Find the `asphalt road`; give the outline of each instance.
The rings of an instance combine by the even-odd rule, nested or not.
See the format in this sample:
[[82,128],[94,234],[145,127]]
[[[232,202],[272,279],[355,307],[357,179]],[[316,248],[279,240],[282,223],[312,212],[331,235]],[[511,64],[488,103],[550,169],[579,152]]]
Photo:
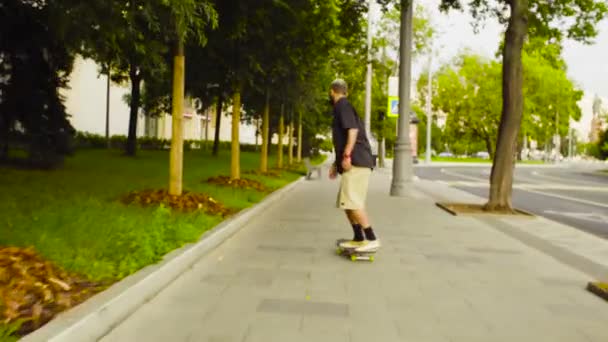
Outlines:
[[[584,166],[569,165],[562,167],[516,167],[513,195],[513,203],[515,207],[585,231],[604,238],[608,239],[608,175],[597,174],[594,170]],[[489,188],[489,178],[491,167],[470,167],[464,166],[434,166],[417,167],[415,171],[417,176],[421,178],[443,182],[457,188],[487,199]]]

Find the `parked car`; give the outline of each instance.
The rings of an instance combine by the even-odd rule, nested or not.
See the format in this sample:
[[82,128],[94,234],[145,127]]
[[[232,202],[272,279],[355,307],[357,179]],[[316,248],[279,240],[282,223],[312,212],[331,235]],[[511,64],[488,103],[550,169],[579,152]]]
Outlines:
[[485,151],[481,151],[474,154],[473,153],[473,157],[478,158],[485,159],[489,159],[490,157],[489,153]]

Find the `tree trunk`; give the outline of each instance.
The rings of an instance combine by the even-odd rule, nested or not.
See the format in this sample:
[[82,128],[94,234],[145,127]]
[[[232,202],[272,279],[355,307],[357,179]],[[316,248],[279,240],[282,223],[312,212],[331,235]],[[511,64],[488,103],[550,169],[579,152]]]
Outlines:
[[137,128],[138,114],[140,103],[141,91],[140,87],[141,79],[138,66],[134,63],[131,63],[130,68],[130,78],[132,87],[131,91],[130,112],[129,126],[127,142],[126,147],[126,154],[129,156],[135,156],[136,152],[137,135]]
[[262,141],[261,156],[260,171],[265,174],[268,170],[268,160],[269,138],[269,131],[270,109],[270,93],[268,89],[266,92],[266,99],[265,104],[262,121]]
[[293,140],[294,132],[295,128],[293,123],[293,119],[290,119],[290,122],[288,128],[289,145],[288,156],[288,165],[292,165],[293,163],[293,156],[294,138]]
[[386,147],[386,138],[384,137],[381,138],[380,147],[379,161],[378,165],[380,168],[384,168],[385,167]]
[[212,154],[213,156],[217,156],[219,152],[220,134],[221,117],[222,113],[223,99],[221,87],[218,90],[216,110],[216,122],[214,136],[214,140]]
[[6,114],[0,115],[0,161],[8,159],[9,149],[10,129],[11,121]]
[[241,88],[238,84],[235,88],[233,96],[232,128],[231,141],[231,180],[235,180],[240,178],[240,136],[239,138],[241,99]]
[[488,153],[491,159],[493,159],[495,155],[495,152],[492,144],[491,137],[488,135],[484,135],[484,140],[486,147]]
[[518,136],[517,140],[516,155],[517,161],[522,161],[522,157],[524,144],[523,141],[523,137],[519,136]]
[[173,82],[172,107],[172,133],[170,157],[170,176],[169,195],[181,196],[183,184],[182,180],[183,174],[183,125],[184,99],[185,59],[183,42],[180,40],[177,45],[174,59]]
[[298,125],[298,129],[297,156],[297,162],[300,163],[302,162],[302,114],[300,110],[299,114]]
[[258,145],[259,147],[258,141],[258,137],[260,133],[260,118],[256,116],[254,120],[255,130],[256,128],[255,135],[255,143],[254,148],[255,146],[255,151],[258,151]]
[[527,32],[528,22],[528,0],[509,0],[511,14],[505,38],[503,54],[503,107],[499,130],[498,138],[490,182],[490,198],[484,209],[491,211],[498,210],[512,210],[512,188],[514,168],[514,157],[518,134],[521,124],[523,111],[522,76],[522,61],[521,56],[524,40]]
[[279,120],[278,141],[278,153],[277,166],[280,170],[283,166],[283,147],[284,125],[284,103],[281,107],[280,119]]

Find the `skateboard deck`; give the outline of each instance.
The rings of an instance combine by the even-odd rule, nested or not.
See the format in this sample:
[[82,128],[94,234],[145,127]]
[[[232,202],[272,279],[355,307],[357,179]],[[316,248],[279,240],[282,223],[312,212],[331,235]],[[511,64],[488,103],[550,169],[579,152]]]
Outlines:
[[336,242],[337,249],[336,252],[339,255],[347,256],[353,261],[362,260],[366,260],[372,262],[375,260],[375,255],[376,251],[364,252],[358,252],[353,248],[344,248],[339,245],[343,242],[350,241],[347,239],[338,239]]

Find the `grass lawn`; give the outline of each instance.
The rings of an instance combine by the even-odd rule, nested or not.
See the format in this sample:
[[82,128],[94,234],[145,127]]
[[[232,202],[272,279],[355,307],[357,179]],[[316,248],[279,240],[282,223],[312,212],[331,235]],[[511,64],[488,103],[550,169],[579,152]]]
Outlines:
[[[84,275],[92,280],[113,282],[159,260],[167,253],[187,243],[197,240],[202,234],[222,221],[221,217],[198,213],[178,213],[161,207],[149,208],[122,205],[117,200],[128,191],[155,188],[166,188],[168,184],[169,153],[164,151],[139,151],[136,158],[123,157],[120,151],[89,150],[77,152],[75,156],[68,159],[62,169],[51,171],[18,170],[0,167],[0,246],[34,247],[42,256],[68,271]],[[204,151],[185,152],[184,163],[184,190],[205,193],[229,207],[242,209],[262,200],[268,194],[252,190],[239,190],[204,183],[210,176],[229,175],[230,157],[229,151],[221,151],[220,157],[214,158]],[[277,189],[295,180],[304,173],[283,171],[280,178],[251,175],[242,176],[260,181],[266,186]],[[258,169],[259,164],[259,153],[241,152],[241,171]],[[269,165],[275,165],[274,156],[270,157]]]

